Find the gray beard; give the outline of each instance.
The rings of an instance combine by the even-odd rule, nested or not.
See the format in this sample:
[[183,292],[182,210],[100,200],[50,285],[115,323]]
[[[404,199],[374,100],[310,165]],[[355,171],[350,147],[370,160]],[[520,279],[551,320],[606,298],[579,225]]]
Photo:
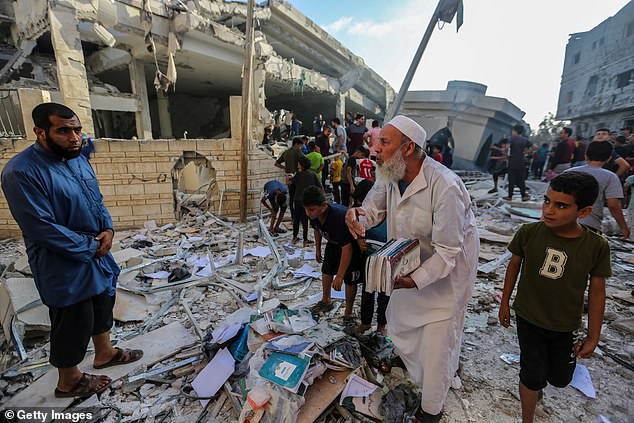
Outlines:
[[376,174],[378,182],[385,183],[397,182],[404,177],[406,169],[406,163],[399,150],[394,153],[392,157],[381,165],[377,166]]

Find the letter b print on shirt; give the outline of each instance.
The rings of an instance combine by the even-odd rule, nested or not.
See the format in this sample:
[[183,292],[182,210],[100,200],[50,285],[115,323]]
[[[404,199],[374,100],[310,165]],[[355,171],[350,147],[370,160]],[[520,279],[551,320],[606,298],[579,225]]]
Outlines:
[[562,277],[564,273],[565,267],[567,260],[567,256],[565,252],[550,248],[546,248],[546,257],[542,266],[539,272],[540,275],[551,279],[558,279]]

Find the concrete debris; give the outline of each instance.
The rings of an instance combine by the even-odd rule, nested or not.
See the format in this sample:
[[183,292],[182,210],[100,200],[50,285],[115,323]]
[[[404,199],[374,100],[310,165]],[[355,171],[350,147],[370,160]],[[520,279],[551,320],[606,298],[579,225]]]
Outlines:
[[[319,264],[311,257],[314,247],[299,248],[291,244],[291,232],[271,237],[264,222],[256,220],[243,224],[222,220],[212,213],[192,208],[180,221],[160,227],[150,220],[139,230],[117,232],[115,258],[123,268],[118,284],[113,337],[119,345],[145,349],[144,360],[126,368],[112,367],[114,383],[104,394],[83,403],[104,410],[106,422],[158,421],[171,422],[204,421],[221,422],[250,421],[271,422],[358,421],[402,421],[415,413],[420,403],[420,393],[407,374],[390,340],[376,331],[357,336],[345,326],[340,308],[325,316],[312,316],[308,308],[320,295]],[[485,176],[472,173],[462,176],[477,195],[475,210],[482,236],[478,277],[466,318],[460,366],[445,406],[443,421],[454,423],[468,421],[518,421],[521,412],[517,392],[517,338],[514,330],[503,330],[496,321],[506,265],[510,255],[505,247],[521,223],[510,216],[509,209],[538,210],[532,206],[505,205],[496,195],[485,194],[492,187]],[[586,398],[573,389],[545,388],[545,397],[536,410],[542,421],[595,421],[603,414],[615,421],[627,421],[632,411],[634,348],[629,344],[634,331],[632,302],[631,245],[609,238],[614,250],[614,277],[609,280],[601,345],[589,365],[597,396],[589,407]],[[70,405],[70,401],[51,400],[56,371],[47,365],[48,349],[47,339],[27,339],[23,363],[10,338],[5,336],[0,383],[3,404]],[[11,334],[5,316],[39,300],[31,279],[27,279],[28,265],[17,241],[10,245],[0,242],[0,263],[7,263],[0,293],[0,308],[4,332]],[[340,397],[352,374],[380,388],[365,397]],[[545,191],[545,184],[528,181],[533,199]],[[16,290],[16,281],[32,283],[26,294]],[[16,316],[24,324],[23,311]],[[566,400],[549,401],[553,396]]]
[[4,281],[0,284],[0,317],[5,338],[9,343],[11,340],[11,325],[15,318],[15,324],[19,335],[22,340],[30,337],[47,336],[50,331],[50,321],[48,310],[42,303],[33,278],[11,278]]

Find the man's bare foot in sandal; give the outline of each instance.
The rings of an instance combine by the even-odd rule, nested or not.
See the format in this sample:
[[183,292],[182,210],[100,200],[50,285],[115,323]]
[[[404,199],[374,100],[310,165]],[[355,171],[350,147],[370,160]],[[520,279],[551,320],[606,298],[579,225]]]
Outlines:
[[112,381],[108,376],[102,375],[94,375],[80,372],[75,366],[76,371],[74,377],[66,377],[62,378],[60,372],[60,379],[54,392],[55,398],[64,398],[89,397],[94,394],[103,392],[107,388],[109,387]]
[[143,357],[143,351],[136,349],[125,349],[117,347],[113,347],[112,350],[108,354],[104,353],[100,356],[96,353],[93,365],[94,369],[101,369],[113,366],[128,364],[137,361]]

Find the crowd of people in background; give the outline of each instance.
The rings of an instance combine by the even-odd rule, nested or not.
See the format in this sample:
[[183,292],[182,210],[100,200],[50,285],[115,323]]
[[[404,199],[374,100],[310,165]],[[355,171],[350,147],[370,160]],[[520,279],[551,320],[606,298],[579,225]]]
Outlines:
[[508,177],[508,195],[503,199],[511,201],[515,185],[519,187],[522,201],[527,201],[531,198],[526,193],[525,180],[531,176],[535,179],[549,182],[557,176],[572,169],[591,174],[598,180],[600,189],[597,202],[591,215],[583,223],[600,232],[603,213],[603,204],[607,207],[620,229],[624,239],[630,238],[630,230],[634,224],[634,212],[630,206],[634,181],[634,137],[631,127],[622,127],[618,133],[607,128],[598,128],[589,139],[574,133],[570,127],[562,127],[551,143],[533,144],[521,136],[524,127],[517,125],[513,131],[513,135],[510,139],[504,138],[490,147],[490,154],[487,171],[492,174],[494,186],[488,193],[497,193],[500,178]]

